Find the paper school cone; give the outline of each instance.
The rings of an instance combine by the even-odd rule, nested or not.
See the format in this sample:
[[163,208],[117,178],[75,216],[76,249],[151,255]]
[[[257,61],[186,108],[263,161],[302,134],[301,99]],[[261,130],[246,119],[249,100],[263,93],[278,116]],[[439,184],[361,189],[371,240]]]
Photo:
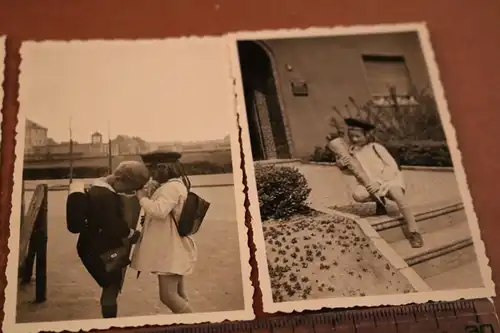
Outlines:
[[[124,210],[124,218],[127,223],[129,228],[137,230],[138,225],[140,225],[139,221],[142,213],[142,209],[139,203],[139,200],[134,196],[121,196]],[[133,245],[128,242],[128,255],[130,259],[132,250]],[[127,269],[127,265],[123,270],[123,276],[126,276]],[[124,277],[121,282],[121,286],[120,290],[122,290],[125,279]]]
[[[150,179],[143,188],[147,193],[147,197],[151,197],[154,192],[159,188],[160,184],[156,181]],[[141,207],[139,213],[139,215],[134,225],[133,223],[133,228],[137,231],[142,232],[143,227],[143,223],[142,222],[145,217],[145,213],[143,209]],[[129,254],[129,259],[132,260],[133,254],[135,250],[136,244],[131,244]],[[137,277],[139,277],[140,273],[141,272],[138,272]],[[124,270],[124,275],[126,272],[126,267]]]
[[[346,166],[358,181],[360,183],[364,186],[367,187],[371,182],[368,176],[359,162],[349,151],[349,148],[343,138],[339,137],[329,142],[328,146],[338,158],[342,158],[346,157],[350,162]],[[376,195],[372,195],[379,203],[383,205],[383,203],[380,197]]]

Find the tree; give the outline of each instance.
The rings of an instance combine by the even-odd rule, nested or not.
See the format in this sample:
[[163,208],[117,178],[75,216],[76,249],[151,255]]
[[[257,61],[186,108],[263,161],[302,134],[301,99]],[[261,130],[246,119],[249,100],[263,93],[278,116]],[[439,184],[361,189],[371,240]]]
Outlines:
[[352,117],[372,123],[376,125],[374,133],[376,140],[385,143],[393,141],[399,142],[406,141],[444,141],[445,137],[436,102],[434,97],[427,88],[420,91],[413,87],[410,91],[410,96],[406,98],[399,96],[394,88],[389,88],[389,93],[387,97],[369,101],[360,106],[352,97],[349,97],[349,104],[344,105],[346,112],[341,112],[338,107],[333,107],[335,112],[331,119],[333,130],[327,137],[327,140],[344,135],[346,128],[343,118]]

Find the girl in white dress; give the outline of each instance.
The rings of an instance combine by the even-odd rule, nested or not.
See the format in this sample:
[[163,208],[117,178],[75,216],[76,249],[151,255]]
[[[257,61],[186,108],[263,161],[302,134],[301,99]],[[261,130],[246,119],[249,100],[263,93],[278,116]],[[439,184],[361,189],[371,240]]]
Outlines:
[[137,192],[137,196],[145,215],[144,223],[140,238],[133,253],[131,267],[140,272],[149,272],[158,276],[160,300],[174,313],[188,313],[193,312],[189,304],[184,287],[184,277],[192,272],[197,258],[197,246],[191,237],[181,237],[178,232],[176,221],[179,221],[182,209],[188,194],[189,180],[185,175],[179,161],[180,153],[158,152],[142,156],[144,163],[149,167],[153,180],[158,182],[158,187],[150,197],[145,189]]
[[[423,240],[405,194],[405,185],[403,176],[395,160],[383,145],[373,142],[371,132],[375,127],[371,124],[355,119],[350,118],[345,120],[348,127],[348,135],[350,143],[350,152],[353,157],[357,159],[372,182],[366,188],[360,184],[357,186],[353,194],[353,199],[358,202],[364,202],[373,201],[373,195],[381,197],[384,203],[386,198],[392,200],[396,203],[402,215],[406,222],[406,235],[412,247],[418,248],[423,246]],[[348,158],[341,158],[337,162],[341,168],[345,168],[349,162]],[[386,214],[385,208],[377,202],[377,214]]]

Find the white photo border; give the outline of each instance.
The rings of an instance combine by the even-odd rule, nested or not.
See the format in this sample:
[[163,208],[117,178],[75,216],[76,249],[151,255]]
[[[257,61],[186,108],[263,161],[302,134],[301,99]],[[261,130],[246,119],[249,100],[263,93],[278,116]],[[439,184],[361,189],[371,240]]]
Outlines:
[[[411,303],[424,303],[430,301],[455,301],[459,299],[491,298],[496,295],[488,259],[485,253],[485,248],[480,236],[480,232],[462,161],[461,153],[458,148],[455,130],[452,124],[444,92],[426,24],[422,22],[410,23],[325,28],[318,28],[249,32],[239,32],[228,34],[228,43],[230,44],[232,65],[237,92],[237,99],[242,135],[242,142],[245,159],[245,169],[247,177],[248,191],[253,228],[254,242],[256,246],[256,260],[258,264],[259,282],[263,297],[263,310],[267,313],[302,311],[307,310],[318,310],[324,308],[345,308],[357,306],[368,306],[399,305]],[[240,64],[238,55],[237,42],[247,40],[265,40],[291,38],[324,37],[395,33],[399,32],[414,32],[418,34],[421,47],[430,77],[432,89],[436,99],[441,120],[454,166],[454,170],[465,209],[479,265],[484,288],[459,289],[446,291],[436,291],[389,295],[356,297],[341,297],[299,301],[281,302],[273,302],[272,293],[266,255],[264,236],[259,208],[254,168],[247,122],[246,109],[243,91]]]
[[[24,142],[26,115],[23,110],[23,76],[31,74],[23,72],[21,65],[19,82],[20,86],[19,99],[20,104],[16,134],[15,160],[13,180],[12,207],[9,226],[10,234],[8,242],[9,251],[6,270],[7,284],[5,291],[4,318],[2,325],[3,331],[23,333],[45,331],[68,331],[72,332],[102,329],[148,326],[153,325],[178,325],[182,324],[217,323],[227,320],[235,321],[240,320],[251,320],[255,318],[253,307],[253,288],[251,278],[250,251],[248,247],[248,232],[245,221],[243,174],[241,167],[241,155],[237,122],[237,112],[234,108],[234,95],[228,96],[228,106],[232,105],[234,109],[228,110],[227,116],[231,118],[229,133],[230,137],[233,172],[234,190],[236,206],[236,219],[238,227],[238,232],[244,306],[242,310],[184,314],[175,314],[123,317],[104,319],[96,319],[74,320],[47,322],[17,323],[16,318],[19,242],[20,233],[19,218],[21,211],[21,198],[23,175],[24,153]],[[218,42],[227,53],[227,46],[223,39],[214,37],[183,37],[179,38],[124,40],[86,40],[62,41],[24,42],[21,48],[21,55],[27,44],[59,43],[69,45],[83,43],[131,43],[144,42],[151,43],[184,40],[188,42],[211,41]],[[229,63],[228,65],[228,85],[232,85]]]

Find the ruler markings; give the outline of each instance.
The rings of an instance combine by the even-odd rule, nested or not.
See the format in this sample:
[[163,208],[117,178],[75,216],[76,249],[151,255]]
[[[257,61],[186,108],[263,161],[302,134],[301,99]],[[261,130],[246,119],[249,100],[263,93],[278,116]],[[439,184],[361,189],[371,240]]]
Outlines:
[[180,333],[337,333],[444,333],[467,332],[500,332],[494,307],[488,300],[462,301],[447,303],[442,302],[366,309],[332,310],[331,312],[303,314],[277,315],[252,321],[238,322],[226,322],[218,324],[208,324],[176,326],[164,328],[157,332]]

